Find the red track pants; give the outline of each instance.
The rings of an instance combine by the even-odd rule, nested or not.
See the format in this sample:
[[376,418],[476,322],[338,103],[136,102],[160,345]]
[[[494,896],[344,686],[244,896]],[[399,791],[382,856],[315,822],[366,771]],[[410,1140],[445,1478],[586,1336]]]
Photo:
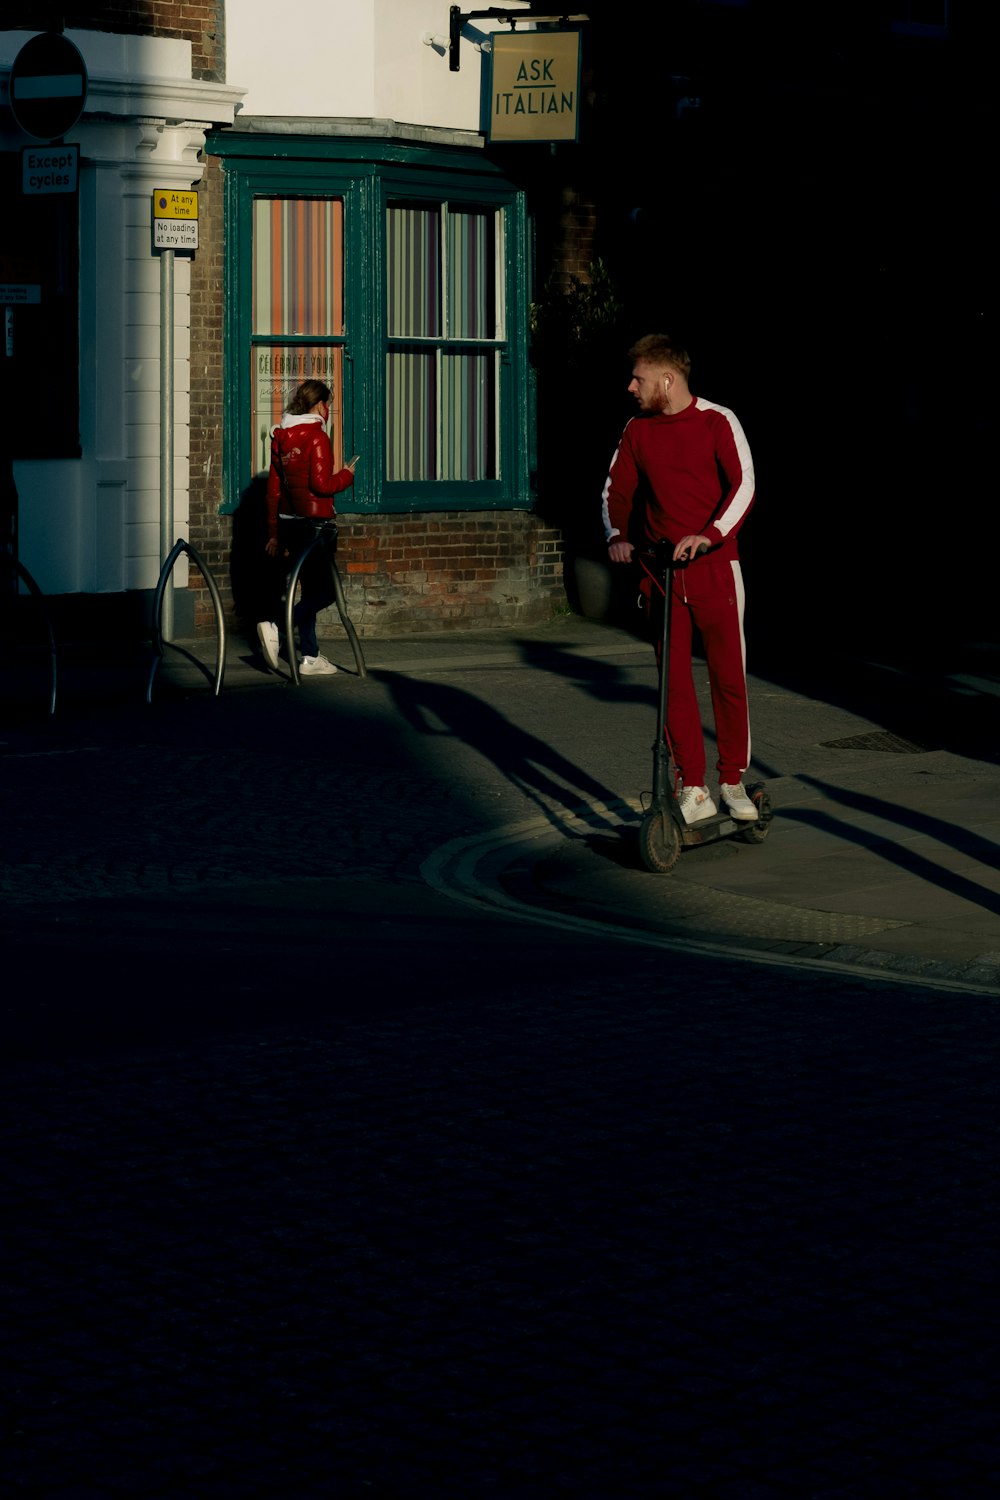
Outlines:
[[707,663],[715,723],[720,783],[738,784],[749,766],[751,749],[743,628],[744,594],[740,563],[706,558],[704,566],[680,571],[674,574],[668,691],[667,734],[680,780],[687,786],[705,786],[706,763],[703,728],[693,674],[692,653],[694,629],[700,633]]

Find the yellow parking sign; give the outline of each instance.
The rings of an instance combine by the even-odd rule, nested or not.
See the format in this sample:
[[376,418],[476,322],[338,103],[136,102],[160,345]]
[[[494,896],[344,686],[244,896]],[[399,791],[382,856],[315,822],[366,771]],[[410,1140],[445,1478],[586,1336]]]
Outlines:
[[156,190],[153,196],[153,218],[167,219],[198,220],[198,192],[191,191]]

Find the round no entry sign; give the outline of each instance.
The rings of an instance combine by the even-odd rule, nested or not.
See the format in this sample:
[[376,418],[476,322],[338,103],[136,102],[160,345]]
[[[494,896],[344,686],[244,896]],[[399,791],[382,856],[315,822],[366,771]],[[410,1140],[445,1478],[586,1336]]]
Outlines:
[[29,40],[17,55],[11,67],[9,86],[11,111],[17,124],[26,134],[45,140],[58,139],[76,124],[84,108],[87,88],[87,70],[82,56],[77,47],[61,33],[44,33]]

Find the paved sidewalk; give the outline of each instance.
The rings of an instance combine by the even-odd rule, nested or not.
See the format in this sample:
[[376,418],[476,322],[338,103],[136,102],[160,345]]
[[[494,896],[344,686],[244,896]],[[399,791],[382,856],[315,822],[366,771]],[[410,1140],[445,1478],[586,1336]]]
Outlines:
[[[634,838],[650,783],[652,723],[631,713],[628,730],[641,726],[627,757],[628,776],[611,811],[545,812],[460,843],[454,861],[446,850],[435,866],[441,889],[457,882],[483,899],[539,907],[564,917],[617,927],[665,940],[724,946],[729,950],[1000,990],[1000,674],[924,682],[891,672],[840,674],[828,663],[809,690],[762,675],[751,681],[755,779],[767,787],[776,813],[770,834],[759,847],[732,838],[685,853],[670,876],[651,876],[642,866]],[[641,681],[650,704],[656,681],[648,646],[623,629],[569,616],[534,628],[363,641],[369,675],[376,683],[488,672],[502,712],[504,692],[516,704],[516,671],[540,669],[570,677],[615,664]],[[148,673],[148,652],[137,646],[130,657],[106,646],[73,649],[61,671],[61,701],[118,693],[142,698]],[[154,687],[154,698],[207,693],[215,642],[202,639],[169,647]],[[292,689],[264,673],[255,646],[233,634],[228,643],[224,698],[253,689]],[[321,644],[341,668],[337,680],[299,688],[300,693],[359,689],[348,640],[337,630]],[[594,744],[610,743],[617,722],[614,684],[604,690],[593,711]],[[706,680],[701,682],[706,722],[710,722]],[[596,773],[602,752],[588,750]]]
[[[841,967],[861,972],[894,974],[939,983],[955,981],[1000,993],[1000,777],[995,766],[941,751],[859,746],[839,751],[821,744],[801,750],[802,771],[763,779],[776,812],[767,841],[755,846],[734,838],[684,852],[676,869],[666,877],[647,874],[639,860],[635,834],[641,808],[624,809],[620,837],[579,827],[574,840],[531,850],[529,828],[521,831],[516,872],[507,866],[504,886],[524,899],[557,904],[561,909],[670,940]],[[855,738],[876,740],[875,729]]]
[[[669,939],[771,956],[1000,990],[1000,765],[993,759],[942,747],[934,738],[957,710],[974,711],[980,749],[1000,747],[1000,731],[990,737],[990,723],[1000,719],[1000,679],[981,678],[957,700],[945,684],[937,703],[930,684],[896,679],[874,708],[864,701],[872,686],[859,682],[859,705],[823,701],[821,678],[814,697],[758,676],[751,681],[755,764],[748,779],[766,785],[776,814],[770,835],[761,846],[731,838],[684,854],[670,876],[652,876],[642,866],[634,838],[652,775],[645,739],[635,747],[636,786],[623,788],[616,833],[608,830],[608,819],[566,818],[557,832],[545,815],[485,841],[478,890],[489,882],[513,900]],[[616,659],[646,668],[651,693],[656,681],[647,645],[625,631],[575,618],[516,634],[516,645],[499,633],[364,643],[370,672],[431,674],[531,664],[523,642],[532,638],[540,649],[557,642],[563,662]],[[706,723],[711,723],[706,674],[700,686]],[[916,739],[890,726],[914,723]]]
[[[928,684],[896,682],[877,710],[824,701],[820,682],[815,697],[759,677],[751,680],[755,764],[748,779],[766,785],[776,813],[771,833],[761,846],[732,838],[685,852],[672,874],[654,877],[641,864],[634,838],[652,776],[645,741],[636,746],[636,788],[623,787],[619,831],[609,831],[607,818],[567,820],[559,838],[544,817],[510,831],[508,848],[493,835],[485,839],[482,872],[512,897],[647,934],[802,960],[822,960],[855,969],[1000,989],[1000,766],[992,759],[940,747],[933,737],[954,714],[954,701],[917,703],[916,740],[891,728],[909,696],[929,695]],[[503,661],[505,645],[481,639],[449,642],[370,643],[371,670],[454,671]],[[557,626],[567,658],[621,657],[646,666],[652,691],[655,677],[647,646],[623,631],[576,619]],[[1000,718],[1000,685],[983,678],[974,705],[982,750],[1000,745],[1000,730],[991,738],[988,726]],[[706,674],[702,666],[703,711],[710,724]]]

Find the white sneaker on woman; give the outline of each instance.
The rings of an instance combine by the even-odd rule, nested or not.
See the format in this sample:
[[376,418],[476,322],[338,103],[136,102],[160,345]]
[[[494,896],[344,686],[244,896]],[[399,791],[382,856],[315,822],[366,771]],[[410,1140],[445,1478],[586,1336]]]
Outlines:
[[323,675],[332,675],[337,673],[337,667],[321,655],[304,657],[299,668],[300,674],[304,676]]
[[278,667],[279,638],[277,626],[273,622],[262,621],[257,624],[257,634],[260,645],[261,651],[268,666],[275,671]]

